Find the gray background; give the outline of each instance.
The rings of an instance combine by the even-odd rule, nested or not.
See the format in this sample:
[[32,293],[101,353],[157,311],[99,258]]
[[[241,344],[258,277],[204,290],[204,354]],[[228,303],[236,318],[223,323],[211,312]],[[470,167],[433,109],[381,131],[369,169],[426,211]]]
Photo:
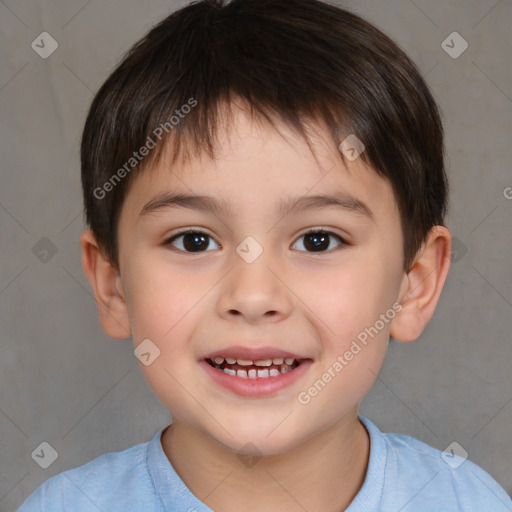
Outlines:
[[[85,114],[94,94],[123,54],[151,25],[186,2],[156,0],[54,1],[5,0],[0,2],[0,122],[1,160],[0,214],[2,258],[0,268],[1,373],[0,378],[0,510],[14,511],[29,494],[52,475],[85,463],[105,452],[121,450],[147,440],[170,421],[170,415],[150,391],[141,374],[130,340],[111,340],[101,331],[91,288],[81,268],[79,240],[82,225],[78,149]],[[441,107],[447,132],[448,170],[452,188],[452,207],[447,223],[456,239],[452,268],[435,316],[420,339],[408,345],[393,341],[378,381],[361,406],[361,411],[383,430],[410,434],[442,450],[455,440],[467,450],[469,458],[489,472],[510,494],[512,490],[512,369],[511,319],[512,315],[512,199],[512,150],[511,0],[390,1],[366,1],[344,3],[380,27],[400,44],[418,64]],[[60,46],[48,59],[42,59],[30,46],[42,31],[50,33]],[[30,455],[44,440],[54,447],[59,456],[49,468],[43,470]],[[455,30],[469,43],[469,48],[455,60],[440,45]]]

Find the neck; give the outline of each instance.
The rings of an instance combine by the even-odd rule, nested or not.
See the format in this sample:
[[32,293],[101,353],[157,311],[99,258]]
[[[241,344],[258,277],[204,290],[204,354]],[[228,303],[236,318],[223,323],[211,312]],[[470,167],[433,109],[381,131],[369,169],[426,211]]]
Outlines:
[[348,507],[362,486],[367,470],[370,445],[368,433],[357,417],[357,408],[329,428],[283,454],[264,456],[254,464],[242,465],[237,455],[197,430],[177,420],[163,432],[161,441],[164,452],[177,473],[193,494],[216,512],[239,512],[242,503],[244,512],[255,512],[271,510],[338,512]]

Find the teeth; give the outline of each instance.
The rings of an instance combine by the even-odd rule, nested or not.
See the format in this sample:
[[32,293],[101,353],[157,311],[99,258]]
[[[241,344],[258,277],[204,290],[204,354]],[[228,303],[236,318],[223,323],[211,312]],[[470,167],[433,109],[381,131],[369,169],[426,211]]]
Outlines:
[[[293,370],[297,365],[297,361],[293,358],[273,358],[258,360],[256,361],[240,359],[229,357],[216,356],[213,360],[216,368],[231,376],[236,376],[240,378],[248,378],[252,379],[261,378],[275,377]],[[222,368],[220,367],[225,361],[228,365],[253,366],[253,368],[243,369],[236,369],[228,367]],[[259,369],[254,368],[254,366],[267,368]],[[274,365],[271,369],[267,367]]]
[[248,378],[252,379],[261,378],[275,377],[288,372],[294,369],[285,364],[281,365],[279,369],[275,368],[268,369],[268,368],[255,370],[257,369],[252,368],[248,370],[241,369],[234,371],[236,370],[227,367],[222,369],[218,365],[217,369],[229,375],[236,376],[240,378]]
[[268,359],[264,360],[259,360],[254,362],[255,365],[258,366],[270,366],[272,363],[272,359]]
[[270,366],[273,364],[277,366],[282,365],[284,361],[287,365],[291,365],[295,362],[295,358],[285,358],[287,359],[279,358],[268,359],[253,361],[251,360],[237,359],[230,357],[225,358],[218,356],[214,358],[214,362],[220,365],[225,361],[229,364],[237,364],[243,366],[249,366],[253,365],[260,366]]

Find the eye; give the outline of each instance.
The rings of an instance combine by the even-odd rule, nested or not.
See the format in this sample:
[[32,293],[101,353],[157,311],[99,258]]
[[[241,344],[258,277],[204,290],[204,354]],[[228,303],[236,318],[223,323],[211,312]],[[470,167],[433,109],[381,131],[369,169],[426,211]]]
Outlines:
[[[195,230],[188,230],[177,234],[166,240],[163,245],[172,245],[181,251],[193,253],[196,252],[206,252],[210,246],[209,241],[214,241],[211,237],[205,233]],[[218,249],[220,247],[216,244]]]
[[[220,247],[211,236],[198,230],[190,229],[174,235],[163,243],[163,245],[173,245],[177,250],[188,253],[193,253],[204,252]],[[321,228],[314,228],[302,235],[294,245],[298,244],[300,240],[305,239],[302,243],[305,248],[298,250],[310,252],[326,252],[342,245],[348,245],[340,236],[332,232],[327,231]],[[331,243],[335,238],[335,246]],[[211,246],[211,242],[214,242],[214,247]]]
[[[327,250],[331,250],[341,245],[348,245],[339,235],[319,228],[315,228],[310,230],[301,236],[296,243],[296,244],[302,239],[304,239],[303,245],[308,252],[327,252]],[[338,245],[331,247],[331,240],[334,238],[338,240]]]

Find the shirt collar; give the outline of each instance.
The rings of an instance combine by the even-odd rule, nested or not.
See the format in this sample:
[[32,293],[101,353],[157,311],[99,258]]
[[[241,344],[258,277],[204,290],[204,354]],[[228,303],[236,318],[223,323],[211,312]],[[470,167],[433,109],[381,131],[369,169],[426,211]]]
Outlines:
[[[175,471],[164,452],[161,443],[161,435],[165,429],[158,431],[148,444],[146,460],[147,468],[154,487],[155,494],[163,505],[164,510],[194,510],[198,512],[214,512],[194,495]],[[373,422],[359,415],[360,422],[365,426],[370,438],[370,453],[367,471],[362,487],[345,512],[374,512],[378,510],[381,502],[384,485],[385,471],[388,453],[384,436]]]

